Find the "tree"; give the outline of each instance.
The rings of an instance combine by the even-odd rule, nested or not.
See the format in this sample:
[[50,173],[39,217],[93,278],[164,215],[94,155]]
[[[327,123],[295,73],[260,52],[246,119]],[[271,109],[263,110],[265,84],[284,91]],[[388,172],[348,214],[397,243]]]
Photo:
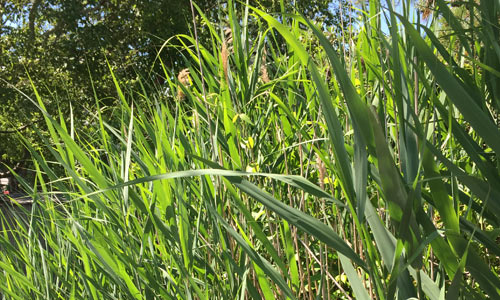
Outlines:
[[[0,108],[0,160],[9,164],[25,159],[24,148],[15,137],[18,129],[29,141],[37,141],[37,134],[33,129],[42,118],[40,112],[20,91],[33,98],[33,85],[37,88],[50,114],[57,115],[59,111],[64,117],[72,107],[76,120],[86,119],[95,106],[94,91],[104,106],[113,106],[114,87],[108,65],[109,61],[117,78],[130,85],[139,76],[147,77],[163,43],[174,35],[188,33],[192,27],[190,0],[151,0],[147,1],[133,0],[86,0],[82,1],[64,0],[0,0],[0,80],[0,97],[2,101]],[[340,23],[340,14],[345,6],[345,0],[340,2],[343,6],[332,6],[332,1],[326,0],[296,1],[296,7],[311,19],[321,20],[328,25]],[[293,6],[289,1],[263,0],[249,3],[269,12],[293,11]],[[210,20],[218,21],[218,10],[228,6],[222,1],[199,0],[197,4]],[[172,46],[162,50],[162,60],[168,68],[183,69],[183,58]],[[156,73],[162,74],[161,67],[156,64]]]

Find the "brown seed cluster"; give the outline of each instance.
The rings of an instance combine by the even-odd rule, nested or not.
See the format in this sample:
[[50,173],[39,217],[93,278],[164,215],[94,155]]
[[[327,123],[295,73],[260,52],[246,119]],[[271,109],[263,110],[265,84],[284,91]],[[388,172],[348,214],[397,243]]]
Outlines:
[[228,29],[225,29],[224,33],[225,37],[225,40],[227,44],[232,45],[233,41],[232,32],[231,28],[226,28]]
[[[180,71],[177,77],[180,84],[185,87],[189,86],[190,82],[189,75],[189,68],[188,70],[187,68]],[[184,100],[186,96],[182,90],[182,89],[179,85],[178,88],[177,97],[178,101],[182,101]]]
[[264,46],[262,58],[262,63],[260,68],[260,72],[261,78],[264,83],[268,83],[270,81],[267,69],[266,64],[267,51],[265,45]]
[[228,51],[226,41],[223,41],[221,52],[221,58],[223,69],[224,77],[227,83],[228,79]]
[[221,54],[221,59],[223,68],[224,76],[226,80],[227,83],[228,79],[228,63],[230,47],[231,47],[233,42],[232,31],[229,27],[224,32],[224,37],[222,45]]
[[318,154],[316,156],[316,166],[319,173],[319,183],[321,188],[324,189],[325,177],[327,176],[326,171],[326,169],[324,163]]
[[422,10],[422,18],[423,20],[427,20],[431,14],[435,4],[435,0],[426,0]]

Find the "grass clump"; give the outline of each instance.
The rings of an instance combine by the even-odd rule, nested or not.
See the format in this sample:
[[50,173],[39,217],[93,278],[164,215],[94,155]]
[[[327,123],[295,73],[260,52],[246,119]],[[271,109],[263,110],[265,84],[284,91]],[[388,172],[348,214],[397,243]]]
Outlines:
[[[51,155],[45,158],[27,143],[37,171],[34,183],[21,182],[35,200],[27,218],[17,217],[10,237],[6,230],[0,238],[1,289],[3,296],[20,299],[94,298],[145,299],[286,299],[365,299],[422,298],[478,299],[500,297],[498,230],[499,145],[497,79],[493,66],[498,60],[496,49],[498,39],[489,38],[498,28],[498,5],[470,2],[472,16],[479,18],[485,28],[464,29],[440,0],[435,9],[453,26],[453,38],[460,41],[459,47],[448,50],[429,28],[409,22],[409,5],[398,13],[372,0],[369,7],[362,7],[361,24],[354,30],[348,47],[337,49],[321,28],[298,15],[282,15],[279,20],[257,9],[244,5],[243,20],[236,20],[235,6],[229,5],[230,34],[204,19],[212,35],[211,47],[206,47],[190,36],[178,35],[188,67],[178,75],[165,68],[166,93],[145,88],[139,91],[127,91],[114,76],[119,105],[110,121],[98,111],[93,117],[94,131],[79,130],[44,113],[50,136],[40,135]],[[380,23],[384,16],[390,32],[383,33]],[[38,97],[32,101],[43,111],[43,99]],[[259,26],[255,32],[248,32],[250,22]]]

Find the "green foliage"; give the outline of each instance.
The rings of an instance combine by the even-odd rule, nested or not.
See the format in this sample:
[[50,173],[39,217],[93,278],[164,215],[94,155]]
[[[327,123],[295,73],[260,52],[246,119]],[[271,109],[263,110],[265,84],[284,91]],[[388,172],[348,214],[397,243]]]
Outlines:
[[[232,36],[224,35],[224,26],[201,14],[201,22],[206,25],[211,38],[197,40],[191,35],[178,35],[162,49],[182,47],[190,77],[185,81],[159,60],[168,89],[152,91],[141,78],[134,87],[123,83],[109,65],[117,104],[111,118],[99,110],[90,116],[89,128],[76,126],[46,112],[44,99],[33,82],[33,103],[46,123],[47,133],[35,129],[48,153],[39,151],[21,135],[35,163],[36,179],[30,183],[18,178],[35,200],[27,219],[13,209],[0,220],[4,224],[0,242],[0,290],[13,298],[238,299],[329,299],[479,299],[500,297],[499,199],[500,187],[498,114],[495,81],[486,79],[497,75],[489,62],[496,62],[500,8],[495,4],[469,2],[485,29],[474,32],[475,40],[449,16],[460,44],[457,49],[447,49],[429,28],[409,22],[409,0],[401,11],[383,10],[379,1],[371,0],[368,6],[361,5],[361,21],[348,44],[334,42],[326,29],[300,15],[281,15],[279,19],[257,8],[234,6],[230,1],[226,9]],[[437,1],[436,14],[449,13],[444,1]],[[387,17],[389,34],[382,33],[380,19]],[[464,56],[466,47],[477,50],[473,56]]]
[[[147,85],[164,85],[165,79],[157,55],[164,42],[177,34],[189,34],[192,29],[192,16],[189,0],[177,1],[70,1],[65,0],[35,1],[0,1],[0,78],[8,82],[0,84],[0,97],[2,101],[0,108],[0,156],[2,162],[12,165],[21,162],[24,167],[30,166],[27,162],[28,157],[23,146],[16,137],[16,130],[20,130],[30,143],[41,144],[32,127],[43,125],[40,113],[20,94],[19,90],[33,97],[29,76],[43,97],[48,112],[54,115],[60,111],[65,118],[73,113],[80,128],[88,123],[95,109],[94,92],[98,95],[101,107],[105,109],[115,105],[111,96],[114,92],[113,82],[108,70],[107,60],[113,65],[117,77],[130,88],[139,89],[138,78],[152,79]],[[297,5],[306,13],[329,24],[338,24],[339,10],[329,9],[330,1],[319,0],[312,3],[308,1],[297,1]],[[160,58],[167,69],[177,71],[183,68],[186,53],[174,38],[168,47],[162,49]],[[197,1],[198,6],[210,22],[227,25],[227,21],[219,16],[227,14],[227,4],[210,1]],[[269,12],[294,11],[289,2],[271,1],[257,2],[251,1],[252,5],[259,6]],[[199,30],[199,39],[209,42],[211,33],[203,25]]]

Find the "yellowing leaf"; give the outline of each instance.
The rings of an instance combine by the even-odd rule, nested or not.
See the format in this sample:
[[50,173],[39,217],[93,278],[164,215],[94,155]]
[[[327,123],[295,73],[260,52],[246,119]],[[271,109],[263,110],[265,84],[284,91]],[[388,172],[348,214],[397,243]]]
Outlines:
[[247,165],[246,169],[246,173],[247,172],[255,173],[256,172],[255,168],[249,165]]
[[239,118],[247,123],[251,125],[253,125],[253,123],[250,119],[246,114],[239,114]]
[[251,150],[253,148],[255,143],[254,142],[253,138],[251,136],[249,137],[248,138],[248,145]]
[[246,172],[250,172],[253,173],[259,172],[259,168],[258,164],[254,163],[250,163],[246,168]]

